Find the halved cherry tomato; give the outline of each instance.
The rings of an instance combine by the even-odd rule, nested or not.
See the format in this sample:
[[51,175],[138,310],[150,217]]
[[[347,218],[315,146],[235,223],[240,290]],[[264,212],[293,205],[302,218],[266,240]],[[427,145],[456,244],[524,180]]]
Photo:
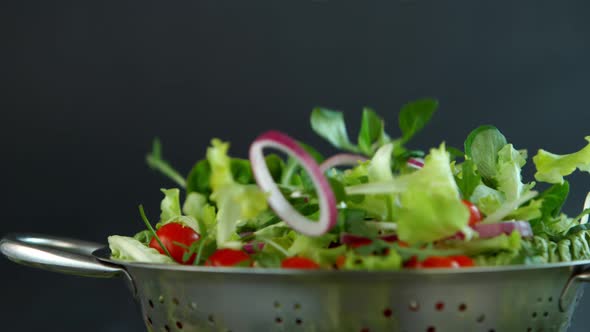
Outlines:
[[[192,244],[200,239],[200,235],[191,228],[179,223],[173,222],[164,225],[157,230],[156,234],[176,262],[189,265],[193,263],[197,254],[193,254],[187,261],[183,261],[183,257],[186,252],[188,252],[188,249]],[[162,254],[167,254],[160,246],[155,236],[150,242],[149,247],[156,249]],[[177,243],[182,245],[175,244]]]
[[239,264],[244,264],[249,265],[251,259],[248,254],[241,250],[236,250],[227,248],[223,248],[215,251],[208,259],[205,264],[207,266],[223,266],[227,267],[231,266],[235,266]]
[[282,268],[299,269],[316,269],[320,268],[320,266],[312,260],[307,258],[301,257],[290,257],[283,260],[281,266]]
[[434,256],[430,256],[423,261],[421,262],[421,266],[425,268],[457,268],[461,266],[451,257]]
[[422,267],[416,256],[412,256],[409,260],[404,263],[404,267],[409,268],[420,268]]
[[474,266],[474,262],[470,257],[462,255],[452,256],[447,257],[439,256],[432,256],[427,258],[421,262],[414,256],[404,263],[404,267],[409,268],[451,268],[470,267]]
[[469,221],[469,225],[472,226],[481,221],[482,220],[482,216],[478,208],[474,204],[467,200],[462,200],[463,204],[469,209],[470,214]]
[[346,256],[342,255],[340,256],[338,256],[336,260],[336,266],[339,270],[340,269],[345,265],[346,260]]
[[473,260],[469,257],[464,255],[459,255],[457,256],[453,256],[451,257],[454,261],[458,263],[460,267],[471,267],[475,265]]

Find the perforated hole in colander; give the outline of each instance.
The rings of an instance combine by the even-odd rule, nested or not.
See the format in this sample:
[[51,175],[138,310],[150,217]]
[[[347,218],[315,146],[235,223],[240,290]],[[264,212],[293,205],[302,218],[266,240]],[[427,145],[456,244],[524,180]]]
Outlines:
[[391,308],[385,308],[383,311],[383,315],[385,318],[389,318],[392,317],[393,312]]
[[183,324],[181,322],[177,321],[176,324],[177,328],[179,329],[183,329]]

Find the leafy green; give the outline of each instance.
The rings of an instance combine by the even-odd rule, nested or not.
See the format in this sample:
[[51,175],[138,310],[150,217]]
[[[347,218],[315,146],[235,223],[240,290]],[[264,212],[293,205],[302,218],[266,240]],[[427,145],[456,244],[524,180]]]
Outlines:
[[539,181],[551,183],[563,183],[563,177],[572,174],[577,168],[581,171],[590,172],[590,136],[584,137],[589,143],[583,148],[577,152],[564,155],[559,155],[548,152],[542,149],[538,151],[537,155],[532,158],[537,170],[534,177]]
[[449,248],[462,250],[465,253],[469,255],[476,255],[484,253],[503,251],[518,251],[521,247],[521,237],[519,232],[515,231],[508,235],[503,234],[496,237],[485,239],[476,239],[469,241],[456,241],[458,240],[448,241],[445,243]]
[[497,172],[495,178],[499,191],[503,192],[507,200],[512,201],[519,199],[526,187],[522,182],[521,169],[526,164],[526,159],[522,156],[520,152],[515,149],[512,144],[507,144],[498,151]]
[[481,183],[481,177],[477,173],[475,165],[473,161],[468,159],[461,164],[461,170],[460,174],[456,179],[457,184],[462,194],[465,199],[469,199],[473,194],[475,190]]
[[175,182],[181,187],[186,188],[186,182],[183,176],[180,175],[168,162],[163,159],[162,154],[162,150],[160,141],[156,138],[153,142],[152,152],[146,156],[146,160],[148,165],[151,169],[156,170],[160,172]]
[[149,244],[153,238],[153,237],[152,233],[148,230],[144,230],[137,233],[132,237],[137,240],[146,246],[149,246]]
[[207,151],[207,158],[211,166],[211,179],[210,177],[212,192],[211,199],[216,202],[218,208],[217,219],[217,246],[222,247],[228,242],[239,238],[235,232],[237,224],[241,220],[253,218],[267,209],[266,194],[261,191],[256,185],[246,185],[237,183],[233,177],[231,169],[231,160],[227,154],[230,145],[217,139],[213,139],[211,147]]
[[468,157],[473,160],[480,174],[486,181],[487,184],[493,184],[497,173],[497,169],[496,164],[498,156],[498,153],[507,143],[506,139],[502,133],[495,127],[487,125],[485,126],[481,126],[470,133],[464,144],[465,152]]
[[451,170],[449,156],[443,143],[438,149],[432,149],[427,157],[423,168],[411,174],[404,175],[408,180],[407,190],[399,194],[399,206],[397,215],[398,221],[398,235],[401,240],[411,244],[429,242],[451,236],[467,226],[469,215],[469,211],[461,200],[460,195]]
[[118,260],[142,262],[147,263],[165,263],[174,264],[174,261],[170,257],[161,254],[155,249],[148,247],[141,242],[133,238],[122,236],[114,235],[108,237],[108,241],[111,252],[111,257]]
[[508,214],[506,218],[509,219],[519,220],[523,220],[527,221],[534,220],[542,216],[541,208],[542,210],[543,200],[539,199],[534,199],[536,200],[531,200],[529,204],[525,206],[521,206],[521,207]]
[[483,184],[479,184],[475,189],[471,196],[469,200],[477,205],[481,212],[482,212],[486,215],[491,215],[500,208],[505,201],[505,197],[502,193]]
[[353,152],[359,152],[359,148],[350,142],[343,116],[341,112],[334,111],[322,108],[316,108],[312,111],[311,118],[311,125],[313,130],[320,136],[324,138],[337,148]]
[[208,232],[216,228],[216,214],[215,207],[209,204],[205,196],[196,192],[190,192],[187,196],[183,205],[183,213],[197,221],[201,236],[207,236]]
[[360,132],[358,138],[358,148],[364,155],[372,156],[377,148],[381,145],[387,142],[389,138],[384,130],[384,122],[374,111],[366,107],[363,112]]
[[360,255],[352,251],[347,252],[343,269],[356,270],[366,270],[370,271],[385,270],[395,270],[401,268],[402,260],[399,254],[395,250],[390,250],[385,255]]
[[416,133],[423,129],[425,125],[429,122],[432,116],[438,107],[438,101],[430,98],[426,98],[407,103],[401,107],[398,120],[402,135],[402,141],[405,142],[409,141]]
[[146,227],[154,238],[155,238],[161,249],[165,252],[167,256],[171,258],[172,257],[166,246],[164,246],[161,240],[158,236],[156,232],[151,225],[145,213],[144,209],[142,205],[139,205],[139,209],[140,215]]
[[165,196],[160,205],[161,209],[161,213],[160,218],[161,221],[166,221],[171,220],[177,218],[182,215],[180,204],[180,193],[179,189],[161,189]]
[[187,178],[187,184],[186,189],[187,193],[196,192],[204,195],[208,197],[211,193],[210,183],[211,169],[209,162],[205,159],[204,159],[197,162],[193,167]]

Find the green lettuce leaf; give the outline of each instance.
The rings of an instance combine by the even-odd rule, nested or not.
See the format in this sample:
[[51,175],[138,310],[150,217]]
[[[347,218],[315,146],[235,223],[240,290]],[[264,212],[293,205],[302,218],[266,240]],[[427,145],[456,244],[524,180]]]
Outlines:
[[182,210],[185,215],[191,217],[198,222],[200,232],[201,236],[204,236],[215,229],[216,223],[216,212],[215,207],[209,204],[205,196],[196,192],[192,192],[187,195]]
[[129,237],[114,235],[108,237],[108,241],[111,252],[111,257],[115,259],[127,261],[147,263],[167,263],[174,264],[174,261],[170,257],[161,254],[155,249],[146,246],[136,239]]
[[507,200],[512,201],[519,199],[526,187],[522,182],[521,171],[526,162],[526,160],[521,153],[515,149],[512,144],[508,144],[498,151],[497,172],[495,178],[499,191],[503,192]]
[[475,255],[494,252],[507,251],[517,252],[521,247],[521,237],[519,232],[515,231],[508,235],[503,234],[496,237],[485,239],[476,239],[469,241],[448,241],[444,243],[450,248],[462,250],[466,255]]
[[213,139],[211,147],[207,151],[207,158],[211,166],[211,179],[210,177],[212,192],[211,199],[216,202],[218,208],[217,217],[216,239],[218,247],[223,247],[226,243],[239,238],[235,232],[237,224],[242,220],[253,218],[263,211],[267,210],[267,205],[266,194],[261,191],[256,185],[246,185],[237,183],[233,177],[231,167],[231,160],[227,153],[230,145],[217,139]]
[[451,236],[467,226],[469,217],[469,211],[462,202],[460,195],[451,170],[449,156],[443,143],[439,149],[432,149],[430,153],[426,158],[424,167],[414,173],[406,175],[408,184],[407,189],[399,195],[399,207],[397,208],[398,234],[401,240],[411,244],[429,242]]
[[387,270],[396,270],[401,268],[402,262],[401,256],[394,250],[390,249],[387,254],[381,255],[360,255],[350,250],[346,255],[346,257],[343,269],[350,270],[366,270],[370,271]]
[[181,223],[191,228],[200,234],[201,230],[197,220],[189,216],[183,216],[180,206],[180,191],[177,189],[161,189],[165,196],[161,203],[161,209],[160,222],[156,226],[157,229],[168,223],[175,222]]
[[537,169],[534,177],[539,181],[550,183],[563,183],[563,177],[572,174],[577,168],[581,171],[590,172],[590,136],[584,137],[589,144],[579,151],[574,153],[563,155],[554,154],[541,149],[534,157],[533,161]]

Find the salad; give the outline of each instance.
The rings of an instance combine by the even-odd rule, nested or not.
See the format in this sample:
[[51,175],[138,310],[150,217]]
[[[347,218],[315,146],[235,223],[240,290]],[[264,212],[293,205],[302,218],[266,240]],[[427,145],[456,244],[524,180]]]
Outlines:
[[540,149],[532,159],[536,169],[535,182],[522,179],[521,170],[527,160],[527,151],[516,147],[494,126],[482,126],[469,133],[462,149],[452,148],[443,143],[427,151],[410,149],[410,140],[427,124],[438,108],[437,100],[421,99],[404,105],[399,112],[400,137],[394,138],[386,133],[383,119],[371,109],[363,109],[360,130],[356,144],[348,136],[343,113],[321,108],[314,109],[311,114],[311,128],[342,152],[327,158],[310,146],[278,131],[262,133],[251,145],[248,159],[231,157],[228,142],[213,138],[203,159],[199,160],[185,178],[163,159],[160,142],[156,140],[147,158],[148,165],[174,181],[175,187],[161,190],[164,196],[156,225],[152,225],[141,205],[139,210],[145,229],[132,237],[113,235],[108,238],[113,259],[135,262],[237,267],[357,270],[386,270],[428,268],[461,268],[518,264],[534,264],[590,259],[589,195],[579,215],[570,217],[560,211],[571,187],[564,178],[577,170],[590,172],[590,137],[585,138],[589,143],[577,153],[559,155]]

